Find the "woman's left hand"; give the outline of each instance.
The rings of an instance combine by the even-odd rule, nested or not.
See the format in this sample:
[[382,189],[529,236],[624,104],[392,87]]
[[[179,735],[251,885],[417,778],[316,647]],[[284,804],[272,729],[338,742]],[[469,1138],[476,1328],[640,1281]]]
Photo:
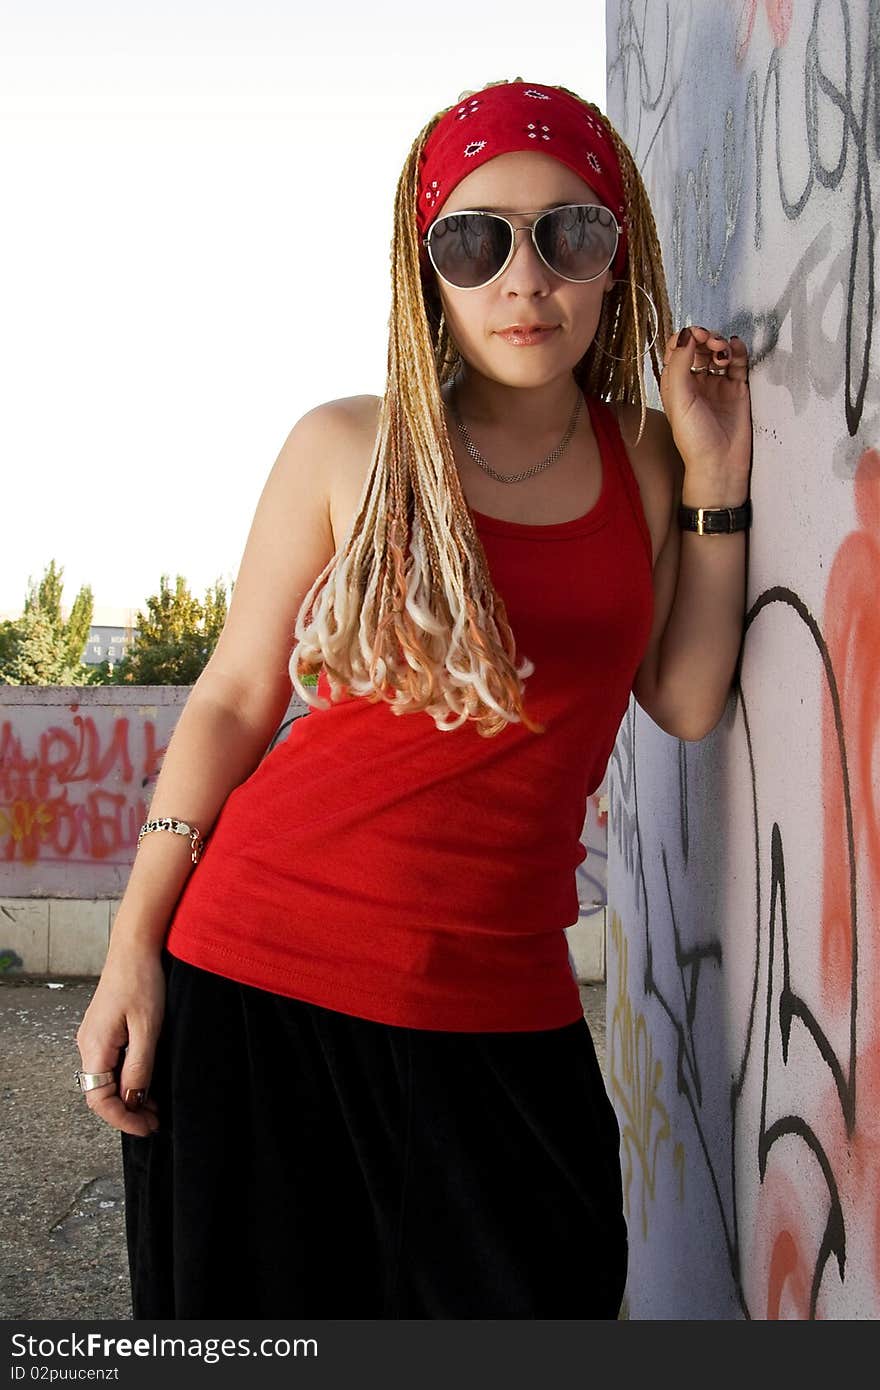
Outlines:
[[[747,496],[752,447],[752,429],[746,344],[735,335],[729,340],[696,324],[682,331],[687,340],[680,346],[677,332],[667,339],[659,394],[678,450],[685,467],[685,486],[696,485],[701,494],[713,494],[705,505],[737,505]],[[711,366],[714,372],[726,366],[724,375],[712,375],[705,369]]]

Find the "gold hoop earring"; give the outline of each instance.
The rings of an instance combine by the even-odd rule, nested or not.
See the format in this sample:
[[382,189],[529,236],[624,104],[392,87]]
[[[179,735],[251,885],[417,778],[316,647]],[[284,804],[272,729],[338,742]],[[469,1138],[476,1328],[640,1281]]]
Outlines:
[[[659,318],[655,303],[646,289],[639,284],[635,284],[635,288],[641,291],[648,300],[654,321],[654,332],[650,340],[642,350],[642,355],[646,354],[655,342],[659,332]],[[636,358],[639,354],[628,354],[624,356],[609,353],[594,340],[593,346],[600,352],[613,360],[626,361]],[[612,284],[623,283],[629,285],[629,281],[625,279],[614,280]]]

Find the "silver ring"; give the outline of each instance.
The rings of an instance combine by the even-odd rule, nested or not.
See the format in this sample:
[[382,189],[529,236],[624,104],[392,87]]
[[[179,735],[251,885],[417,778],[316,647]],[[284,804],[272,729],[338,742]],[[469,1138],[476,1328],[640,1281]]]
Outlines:
[[717,376],[727,376],[727,367],[719,368],[713,368],[710,366],[706,369],[709,374]]
[[74,1072],[75,1082],[79,1090],[85,1092],[96,1088],[115,1080],[115,1073],[112,1069],[98,1073],[89,1073],[78,1070]]

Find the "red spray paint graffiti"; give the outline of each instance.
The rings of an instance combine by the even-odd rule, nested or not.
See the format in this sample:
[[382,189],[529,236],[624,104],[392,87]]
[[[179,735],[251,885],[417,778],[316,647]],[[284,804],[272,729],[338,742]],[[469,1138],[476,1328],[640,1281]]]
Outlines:
[[167,745],[159,744],[154,721],[148,718],[134,726],[128,717],[113,717],[108,731],[103,731],[94,717],[77,713],[74,705],[69,726],[52,725],[39,731],[33,753],[26,751],[24,738],[8,718],[0,726],[0,859],[4,862],[131,863],[138,830],[148,810],[150,797]]
[[[823,688],[821,721],[823,833],[821,962],[823,1006],[841,1020],[849,1016],[853,1057],[852,1109],[846,1128],[833,1122],[839,1104],[832,1086],[817,1102],[824,1132],[838,1137],[825,1150],[837,1182],[841,1212],[846,1223],[845,1260],[870,1271],[874,1284],[874,1303],[880,1301],[880,1195],[876,1182],[877,1155],[880,1150],[880,960],[870,928],[880,910],[880,793],[876,769],[880,748],[880,629],[876,617],[876,597],[880,584],[880,452],[870,449],[861,454],[855,476],[854,502],[859,528],[846,536],[837,551],[829,577],[823,619],[829,656],[835,672],[850,786],[846,797],[839,754],[839,736],[829,691]],[[805,1254],[810,1244],[806,1213],[789,1210],[780,1225],[768,1220],[774,1251],[768,1267],[767,1314],[771,1318],[803,1307]],[[859,935],[854,925],[852,865],[864,890],[854,920],[868,928]],[[851,809],[851,824],[847,824],[847,801]]]

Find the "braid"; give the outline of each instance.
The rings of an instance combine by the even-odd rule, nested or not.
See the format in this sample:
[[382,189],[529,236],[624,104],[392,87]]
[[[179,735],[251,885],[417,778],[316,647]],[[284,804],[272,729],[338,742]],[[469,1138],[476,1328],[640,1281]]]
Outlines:
[[[427,711],[439,731],[453,730],[472,718],[481,736],[494,737],[509,723],[520,723],[536,734],[545,730],[525,712],[523,683],[535,666],[525,655],[516,666],[516,646],[501,596],[495,591],[484,550],[466,503],[445,422],[441,387],[461,365],[432,280],[422,280],[416,214],[420,157],[429,133],[450,107],[428,121],[411,147],[396,188],[391,256],[392,286],[386,382],[369,471],[350,531],[310,588],[297,615],[289,672],[295,689],[310,706],[328,707],[301,678],[325,670],[334,701],[346,693],[387,702],[395,715]],[[657,302],[662,329],[668,336],[669,308],[660,250],[646,190],[626,146],[607,122],[623,172],[628,216],[630,295],[608,292],[594,342],[620,353],[637,353],[630,362],[616,363],[589,348],[573,372],[581,388],[608,400],[642,400],[640,439],[646,413],[641,370],[645,315],[636,301],[635,283],[639,278]],[[658,355],[652,346],[652,362],[659,382]],[[597,107],[583,103],[604,121]]]
[[[673,330],[661,247],[648,194],[629,148],[608,119],[597,106],[565,88],[560,89],[582,102],[604,126],[613,144],[623,179],[627,238],[626,280],[619,280],[603,298],[603,308],[593,341],[574,371],[575,379],[585,392],[608,402],[637,402],[640,406],[640,423],[636,444],[641,440],[646,417],[643,365],[648,332],[653,330],[653,320],[648,305],[636,287],[644,288],[655,304],[658,320],[657,335],[648,352],[658,388],[665,342]],[[613,351],[622,361],[605,355]]]

